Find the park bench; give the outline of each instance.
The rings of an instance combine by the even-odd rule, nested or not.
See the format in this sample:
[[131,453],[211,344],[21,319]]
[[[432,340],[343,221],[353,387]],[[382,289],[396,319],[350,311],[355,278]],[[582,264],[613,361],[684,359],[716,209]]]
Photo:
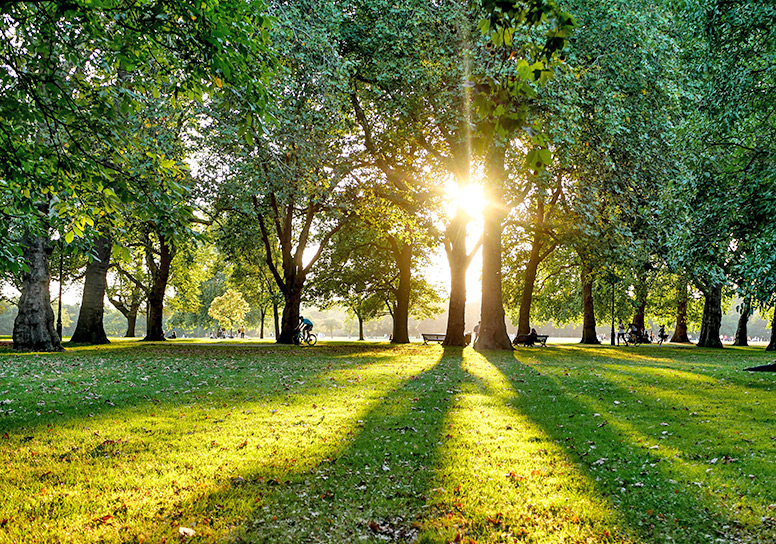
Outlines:
[[423,341],[424,346],[430,342],[437,342],[441,343],[445,340],[446,334],[440,333],[422,333]]
[[[523,345],[525,346],[530,345],[530,334],[518,334],[513,341],[513,345]],[[537,335],[533,344],[538,343],[542,346],[546,346],[546,342],[548,338],[548,335]]]

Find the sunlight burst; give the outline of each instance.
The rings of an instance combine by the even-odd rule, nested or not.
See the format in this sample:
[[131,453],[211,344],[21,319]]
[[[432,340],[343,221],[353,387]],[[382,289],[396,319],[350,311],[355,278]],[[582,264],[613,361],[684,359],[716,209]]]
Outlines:
[[471,184],[462,187],[452,181],[446,184],[446,193],[448,201],[448,216],[452,217],[459,208],[466,212],[471,218],[476,219],[481,218],[487,201],[481,185]]

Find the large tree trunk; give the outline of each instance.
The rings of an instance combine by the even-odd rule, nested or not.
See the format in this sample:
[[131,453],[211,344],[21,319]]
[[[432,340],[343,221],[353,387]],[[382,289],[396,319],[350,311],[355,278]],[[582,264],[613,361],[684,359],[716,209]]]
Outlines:
[[52,249],[48,239],[41,236],[31,239],[25,235],[25,259],[29,269],[23,275],[22,291],[18,306],[18,314],[14,322],[13,335],[13,343],[14,349],[22,351],[44,351],[49,352],[62,351],[61,340],[56,332],[54,314],[51,306],[49,286],[50,280],[49,259]]
[[676,328],[670,340],[673,343],[690,343],[687,324],[687,308],[689,296],[688,295],[688,286],[686,280],[681,280],[678,290],[677,317]]
[[408,327],[411,285],[412,245],[409,243],[399,241],[393,246],[399,273],[399,283],[396,292],[396,305],[393,314],[393,329],[391,342],[397,344],[405,344],[409,343],[409,338]]
[[72,343],[104,344],[109,343],[103,324],[105,291],[106,287],[106,279],[112,247],[112,241],[109,236],[103,235],[98,238],[95,245],[96,257],[87,264],[81,306],[77,325],[71,339]]
[[583,310],[583,327],[581,344],[600,344],[596,331],[596,322],[594,309],[593,290],[593,272],[582,258],[581,275]]
[[747,300],[742,301],[741,308],[740,307],[741,314],[739,318],[733,344],[735,346],[748,346],[748,334],[747,327],[751,309],[751,303]]
[[297,276],[293,278],[286,277],[286,290],[284,293],[284,304],[280,326],[280,333],[277,339],[277,343],[282,344],[293,344],[294,338],[298,331],[300,323],[300,312],[301,300],[304,283],[304,279]]
[[776,307],[774,310],[774,314],[772,318],[771,329],[771,337],[768,346],[766,347],[766,351],[776,351]]
[[506,147],[496,144],[488,155],[486,177],[486,195],[489,203],[484,212],[483,240],[482,249],[483,262],[482,271],[482,295],[480,331],[474,347],[478,350],[509,350],[513,349],[506,327],[502,293],[502,243],[503,223],[506,213],[504,206],[504,182],[507,176],[504,167]]
[[146,334],[144,341],[164,341],[163,320],[164,298],[169,277],[171,263],[175,253],[174,245],[168,243],[165,235],[159,233],[159,264],[153,260],[153,252],[150,247],[146,249],[147,263],[151,272],[152,285],[148,295],[148,320]]
[[465,331],[466,285],[466,275],[471,257],[467,254],[466,243],[466,234],[468,217],[464,211],[459,209],[447,228],[445,234],[446,241],[445,246],[451,277],[451,285],[445,341],[444,339],[443,346],[466,346],[464,337]]
[[697,345],[700,347],[719,348],[723,348],[719,333],[721,327],[722,315],[721,305],[722,297],[722,285],[717,286],[712,286],[704,291],[705,300],[700,337]]

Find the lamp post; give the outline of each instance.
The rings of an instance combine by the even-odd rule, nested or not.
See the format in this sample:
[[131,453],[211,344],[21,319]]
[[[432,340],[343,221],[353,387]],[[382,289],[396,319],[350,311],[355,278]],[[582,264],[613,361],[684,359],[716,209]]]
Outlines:
[[614,346],[615,344],[615,279],[612,275],[612,285],[611,292],[612,290],[611,319],[611,336],[610,334],[611,345]]

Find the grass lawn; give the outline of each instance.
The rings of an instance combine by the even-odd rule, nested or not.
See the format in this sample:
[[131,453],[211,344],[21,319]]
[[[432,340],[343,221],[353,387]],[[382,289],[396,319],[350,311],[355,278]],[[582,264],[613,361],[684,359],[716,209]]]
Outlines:
[[770,363],[774,356],[758,348],[727,348],[717,351],[686,347],[586,347],[570,344],[520,349],[513,353],[477,353],[471,349],[325,342],[311,349],[244,342],[170,342],[159,344],[117,341],[107,347],[75,347],[62,354],[17,354],[0,347],[0,542],[204,542],[331,543],[660,542],[713,543],[776,542],[776,411],[774,374],[741,372],[744,367]]

